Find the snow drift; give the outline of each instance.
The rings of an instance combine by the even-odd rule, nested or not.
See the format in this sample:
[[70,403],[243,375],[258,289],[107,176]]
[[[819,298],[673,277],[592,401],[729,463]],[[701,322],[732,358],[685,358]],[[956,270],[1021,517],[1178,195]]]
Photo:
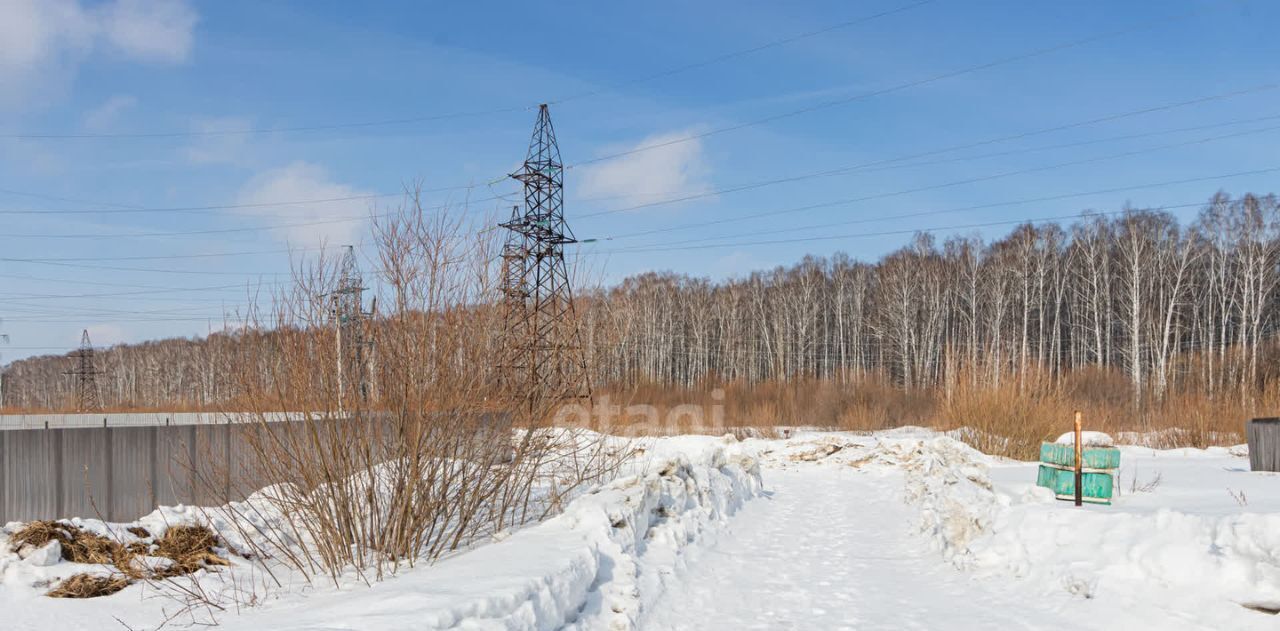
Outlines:
[[[634,628],[647,602],[659,596],[682,560],[681,551],[710,530],[716,529],[762,489],[757,460],[743,453],[733,438],[684,437],[651,441],[627,474],[597,487],[572,500],[558,516],[429,565],[403,569],[398,575],[366,587],[355,575],[338,587],[291,582],[255,597],[256,604],[216,616],[222,627],[230,629],[485,629]],[[105,574],[110,568],[62,561],[30,550],[21,555],[11,551],[6,535],[0,531],[0,608],[12,613],[6,623],[22,628],[49,625],[67,629],[102,629],[116,617],[136,628],[149,628],[164,622],[177,602],[134,590],[152,590],[141,584],[116,595],[69,604],[42,596],[51,583],[75,573]],[[192,507],[165,507],[133,524],[107,524],[97,520],[77,519],[68,522],[102,534],[129,540],[128,526],[144,525],[158,534],[173,523],[204,522],[218,532],[231,550],[241,547],[244,528]],[[207,589],[240,589],[262,577],[260,562],[228,554],[233,567],[218,572],[193,575]]]
[[724,442],[698,439],[679,444],[659,440],[651,450],[643,472],[618,478],[571,502],[560,515],[507,538],[363,590],[347,592],[341,598],[283,602],[223,622],[227,628],[325,629],[442,629],[465,628],[522,629],[593,628],[629,629],[637,625],[645,602],[661,593],[662,579],[679,560],[679,551],[722,522],[762,489],[757,462]]
[[946,559],[959,568],[988,573],[1010,573],[1090,599],[1097,594],[1159,591],[1164,602],[1232,602],[1263,610],[1280,608],[1280,513],[1193,514],[1163,507],[1146,513],[1112,509],[1076,509],[1056,502],[1049,491],[1028,484],[1017,494],[1002,493],[993,485],[987,468],[992,459],[951,438],[939,437],[910,443],[886,446],[901,460],[905,474],[905,497],[920,508],[920,527]]

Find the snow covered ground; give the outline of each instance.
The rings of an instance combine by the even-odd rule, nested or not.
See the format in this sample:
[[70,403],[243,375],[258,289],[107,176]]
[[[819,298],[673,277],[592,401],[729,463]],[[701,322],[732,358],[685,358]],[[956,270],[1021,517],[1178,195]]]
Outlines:
[[[1066,626],[1089,629],[1165,629],[1280,628],[1278,617],[1244,607],[1280,608],[1280,475],[1249,473],[1244,448],[1197,450],[1122,449],[1121,494],[1113,506],[1075,507],[1034,486],[1037,465],[991,458],[947,437],[923,430],[903,429],[866,436],[811,434],[784,441],[748,441],[744,448],[762,461],[768,500],[753,502],[703,554],[709,562],[691,563],[691,589],[655,608],[649,628],[1051,629]],[[735,590],[696,587],[723,584],[736,575]],[[725,599],[737,605],[716,611],[714,604]]]
[[[785,440],[679,437],[651,441],[639,469],[573,501],[560,516],[433,565],[413,569],[371,587],[353,583],[340,587],[288,585],[261,596],[254,606],[218,615],[228,629],[1064,629],[1280,629],[1280,618],[1258,610],[1280,608],[1280,475],[1250,473],[1242,448],[1169,451],[1125,446],[1115,505],[1075,507],[1034,486],[1035,464],[993,459],[935,432],[908,428],[866,435],[807,432]],[[136,629],[153,628],[175,604],[139,584],[107,598],[76,601],[43,598],[43,581],[75,572],[66,562],[45,567],[19,558],[0,540],[0,607],[4,628],[97,629],[119,627],[114,617]],[[254,563],[236,559],[236,568],[200,579],[226,585],[226,576],[250,576]]]
[[[301,584],[281,566],[225,554],[233,567],[158,584],[138,583],[110,596],[83,600],[51,599],[42,595],[55,583],[77,573],[107,574],[105,567],[59,561],[56,554],[18,554],[6,540],[21,524],[6,524],[0,546],[0,629],[152,629],[161,626],[204,625],[215,620],[227,629],[448,629],[452,628],[553,629],[571,623],[585,629],[634,627],[649,597],[659,595],[671,565],[681,560],[684,548],[724,522],[761,489],[760,473],[755,461],[732,444],[702,437],[663,440],[647,445],[627,474],[582,494],[556,517],[431,565],[402,571],[400,575],[368,587],[353,577],[340,587]],[[202,521],[202,511],[177,507],[161,509],[133,524],[105,524],[96,520],[72,520],[77,525],[128,543],[128,526],[141,525],[158,534],[171,522]],[[214,520],[209,524],[234,545],[241,533]],[[194,592],[209,594],[214,605],[187,606]],[[286,572],[278,586],[266,572]]]

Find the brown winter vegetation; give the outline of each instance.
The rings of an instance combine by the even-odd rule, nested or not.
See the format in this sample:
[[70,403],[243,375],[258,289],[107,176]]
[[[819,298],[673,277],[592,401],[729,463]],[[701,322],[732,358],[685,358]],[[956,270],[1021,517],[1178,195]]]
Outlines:
[[15,549],[28,545],[38,549],[53,541],[59,541],[62,559],[75,563],[112,565],[127,573],[133,573],[132,565],[133,553],[117,542],[69,523],[53,521],[34,521],[25,525],[11,537],[11,545]]
[[[1237,442],[1246,417],[1280,413],[1277,326],[1280,322],[1280,202],[1273,196],[1218,194],[1186,225],[1163,211],[1130,209],[1118,214],[1087,214],[1071,224],[1027,224],[992,242],[957,236],[938,244],[927,234],[872,263],[839,254],[719,282],[661,272],[638,275],[607,289],[580,291],[581,323],[597,393],[611,394],[615,404],[697,405],[724,383],[725,424],[743,427],[798,425],[868,429],[910,424],[972,429],[967,439],[1000,453],[1025,456],[1032,444],[1069,423],[1072,410],[1082,409],[1090,429],[1145,432],[1165,446]],[[380,309],[369,328],[378,341],[377,364],[369,367],[372,387],[443,413],[454,407],[493,410],[501,397],[490,378],[497,355],[492,271],[477,261],[496,258],[490,235],[445,213],[410,213],[384,224],[375,254]],[[244,314],[240,328],[198,340],[167,340],[104,350],[101,398],[109,408],[310,410],[317,400],[335,410],[332,366],[337,366],[328,303],[314,297],[332,289],[336,269],[332,260],[301,280],[307,291],[283,292],[261,313]],[[5,374],[5,399],[28,409],[58,409],[72,399],[64,358],[35,358],[14,363]],[[389,360],[404,360],[416,379],[454,380],[427,397],[394,383],[403,377]],[[390,411],[393,402],[372,396],[369,410]],[[441,281],[444,268],[470,280]],[[448,239],[432,246],[429,233]]]
[[[919,426],[948,431],[986,453],[1027,460],[1036,459],[1041,441],[1050,441],[1072,428],[1075,410],[1081,411],[1089,429],[1115,434],[1142,433],[1145,445],[1161,448],[1232,445],[1244,442],[1243,420],[1280,411],[1280,393],[1274,385],[1245,401],[1233,396],[1210,397],[1202,393],[1170,393],[1163,397],[1135,399],[1125,376],[1097,368],[1069,374],[1054,382],[1020,385],[1013,378],[999,385],[902,389],[884,378],[869,376],[847,382],[813,379],[796,380],[789,382],[706,384],[684,389],[650,384],[604,390],[596,396],[622,408],[640,403],[654,406],[662,420],[656,427],[663,434],[702,433],[774,436],[780,427],[804,427],[851,431],[872,431],[904,426]],[[702,408],[708,420],[715,405],[723,406],[722,423],[693,423],[689,417],[672,412],[678,406],[691,404]],[[621,434],[641,425],[647,434],[654,431],[642,414],[618,414],[612,425]]]
[[219,546],[219,540],[216,534],[206,526],[190,525],[177,525],[167,528],[162,536],[154,542],[155,548],[147,554],[169,559],[171,563],[152,572],[152,578],[167,578],[190,574],[200,569],[212,566],[226,566],[230,563],[215,552],[214,548]]
[[[141,527],[132,527],[127,530],[142,540],[126,544],[81,528],[68,522],[42,520],[27,523],[10,537],[10,545],[15,550],[28,546],[39,549],[56,540],[60,546],[62,559],[74,563],[109,566],[113,572],[109,575],[77,574],[61,582],[46,595],[61,598],[84,598],[111,595],[138,580],[157,581],[190,574],[211,566],[228,566],[229,562],[214,551],[221,541],[208,527],[196,525],[176,525],[168,528],[160,538],[153,540],[151,534]],[[143,556],[167,559],[169,563],[152,567],[142,562]]]
[[121,576],[106,576],[81,573],[72,576],[62,581],[45,595],[55,598],[92,598],[110,595],[120,591],[132,583],[131,579]]
[[[375,219],[376,278],[343,278],[343,260],[326,256],[296,265],[294,285],[274,293],[268,310],[249,319],[238,335],[255,341],[234,347],[236,409],[256,420],[239,426],[237,458],[212,469],[204,481],[216,498],[230,479],[233,495],[251,499],[212,509],[238,528],[253,557],[274,559],[307,578],[324,577],[336,582],[352,569],[366,581],[378,580],[406,565],[430,561],[483,537],[545,517],[583,485],[601,478],[625,456],[625,447],[583,430],[556,429],[550,423],[552,404],[565,393],[542,391],[530,398],[503,379],[495,364],[499,346],[496,303],[494,236],[467,232],[461,219],[446,212],[423,214],[414,196],[401,210]],[[271,422],[272,415],[282,410],[305,411],[292,423]],[[376,303],[343,289],[373,284]],[[342,316],[355,310],[377,312],[363,319]],[[266,480],[274,485],[255,494]]]

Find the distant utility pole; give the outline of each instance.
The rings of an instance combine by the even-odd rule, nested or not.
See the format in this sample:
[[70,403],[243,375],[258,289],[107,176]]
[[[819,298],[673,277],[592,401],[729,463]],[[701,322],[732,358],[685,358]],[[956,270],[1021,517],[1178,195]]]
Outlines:
[[72,369],[63,374],[76,377],[77,412],[94,412],[100,409],[99,395],[96,380],[96,376],[103,373],[94,366],[94,351],[87,329],[82,331],[81,347],[70,355],[75,361]]
[[547,104],[540,107],[526,159],[520,170],[510,176],[523,183],[524,208],[514,207],[511,219],[499,225],[509,231],[502,252],[502,305],[504,320],[504,335],[499,362],[502,376],[515,398],[527,400],[531,406],[540,399],[583,398],[590,396],[590,386],[564,253],[564,245],[578,243],[563,216],[563,168]]
[[331,313],[335,326],[337,349],[338,411],[344,410],[349,397],[354,396],[358,402],[366,402],[370,398],[372,389],[369,378],[373,356],[373,342],[366,328],[367,320],[373,316],[376,309],[376,297],[372,310],[363,311],[363,282],[354,251],[353,246],[344,246],[344,252],[337,289],[329,295],[332,303]]

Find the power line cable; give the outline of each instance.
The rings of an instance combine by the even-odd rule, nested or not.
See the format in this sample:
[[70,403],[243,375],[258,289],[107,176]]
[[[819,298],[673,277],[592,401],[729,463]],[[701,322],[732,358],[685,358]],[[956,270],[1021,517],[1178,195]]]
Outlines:
[[[394,215],[393,211],[385,213],[373,213],[357,217],[343,217],[274,225],[161,232],[131,233],[103,233],[99,232],[74,234],[40,233],[20,233],[0,234],[0,237],[16,238],[66,239],[144,238],[149,237],[169,238],[183,236],[258,232],[301,227],[310,227],[382,218]],[[876,171],[924,166],[960,161],[968,161],[1096,144],[1223,127],[1262,121],[1276,120],[1280,115],[1266,116],[1164,130],[1037,147],[1009,150],[974,156],[963,156],[926,162],[897,163],[900,159],[884,160],[868,164],[883,164],[878,167],[859,167],[860,171]],[[717,192],[692,195],[680,199],[689,200],[721,193],[747,190],[778,183],[851,171],[854,167],[843,168],[778,180],[773,180],[726,189]],[[1191,144],[1275,130],[1275,126],[1192,141]],[[648,207],[674,202],[664,201],[584,215],[588,217]],[[1174,144],[1140,151],[1146,152],[1179,145]],[[1125,157],[1136,152],[1118,154]],[[609,240],[623,237],[611,237],[604,240]],[[972,144],[990,144],[985,142]]]
[[[1208,176],[1170,180],[1158,182],[1031,198],[974,205],[948,209],[921,211],[902,214],[887,215],[804,226],[763,230],[726,235],[639,245],[634,247],[644,248],[652,246],[702,243],[727,239],[788,233],[844,226],[971,211],[976,210],[1068,199],[1121,192],[1154,188],[1269,173],[1280,171],[1280,167],[1276,167]],[[631,248],[620,248],[611,252],[626,252]]]
[[[165,293],[185,293],[234,289],[245,289],[246,285],[237,283],[238,284],[183,288],[159,288],[147,290],[116,292],[71,294],[0,294],[0,300],[7,299],[58,299],[108,297],[130,297],[134,299],[138,296]],[[184,298],[185,301],[191,298]]]
[[[673,204],[730,193],[757,189],[769,186],[843,174],[916,159],[1092,125],[1276,89],[1280,83],[1266,83],[1250,87],[1172,103],[1168,103],[1069,123],[890,158],[713,190],[693,192],[662,200],[579,215],[580,219]],[[141,207],[115,203],[46,195],[0,188],[0,192],[16,195],[113,207],[108,209],[0,209],[0,215],[39,214],[125,214],[148,213],[206,213],[211,211],[301,205],[378,199],[405,195],[406,191],[311,199],[300,199],[265,202],[154,207]],[[671,196],[670,192],[642,192],[583,198],[575,201],[588,202],[621,198],[651,196]],[[474,184],[424,189],[418,193],[451,192],[479,188],[482,184]],[[466,202],[473,203],[506,200],[519,191]],[[442,210],[453,208],[453,203],[422,208],[426,210]],[[358,220],[367,217],[363,215],[358,217],[334,217],[325,221]],[[484,184],[489,186],[507,180],[506,175]]]
[[[275,230],[338,224],[390,218],[396,215],[401,211],[390,211],[381,213],[371,213],[359,216],[349,216],[290,223],[253,226],[245,226],[233,228],[216,228],[180,231],[120,233],[101,233],[103,232],[62,234],[54,233],[16,233],[0,234],[0,238],[88,239],[143,238],[154,237],[169,238],[177,236],[187,236],[261,232]],[[422,207],[422,211],[446,209],[449,205],[436,207]],[[501,197],[495,197],[480,201],[492,199],[506,199]]]
[[[25,307],[29,309],[36,309],[35,313],[40,313],[58,315],[80,315],[86,317],[92,317],[96,314],[114,314],[135,315],[139,314],[170,315],[184,315],[188,312],[195,310],[205,310],[210,307],[204,305],[143,310],[127,309],[116,309],[98,306],[62,305],[51,308],[49,305],[38,305],[26,303],[20,301],[0,300],[0,301],[12,306],[4,308],[9,309],[13,307]],[[248,306],[239,304],[227,305],[232,308],[238,308]]]
[[[620,252],[641,253],[663,252],[684,250],[765,245],[775,245],[808,242],[903,235],[907,234],[928,233],[998,226],[1030,224],[1077,219],[1082,215],[1076,214],[974,223],[947,226],[890,230],[885,231],[802,237],[787,239],[776,239],[747,242],[712,244],[689,246],[637,248],[597,252],[601,253],[616,253]],[[1162,205],[1159,209],[1181,209],[1206,206],[1206,201],[1173,205]],[[1115,211],[1094,211],[1088,214],[1098,216],[1108,216],[1132,212],[1131,208]]]
[[77,198],[27,192],[10,189],[0,188],[0,193],[16,196],[27,197],[52,201],[89,204],[103,206],[110,206],[123,209],[138,208],[129,205],[95,201]]
[[1203,10],[1195,10],[1153,20],[1144,20],[1123,28],[1002,58],[996,60],[941,73],[876,90],[869,91],[744,122],[730,125],[605,155],[571,164],[563,168],[569,169],[597,163],[669,146],[685,143],[781,120],[892,93],[1021,61],[1148,29],[1158,25],[1187,18]]
[[[281,133],[312,132],[400,125],[522,112],[535,111],[539,104],[388,119],[309,125],[219,130],[198,130],[155,132],[78,133],[0,133],[0,138],[30,140],[109,139],[142,139],[235,136]],[[652,81],[814,37],[830,32],[890,16],[932,3],[936,0],[923,0],[905,6],[850,20],[828,27],[778,39],[763,44],[675,67],[659,72],[612,84],[609,90]],[[606,90],[597,89],[547,101],[552,104],[561,103],[588,98],[602,93]]]
[[30,258],[8,257],[0,257],[0,261],[26,263],[67,262],[94,261],[125,261],[197,259],[275,254],[288,254],[298,252],[324,250],[323,246],[310,246],[279,250],[271,250],[227,252],[163,255],[138,255],[111,257],[36,257]]
[[[150,213],[202,213],[210,211],[278,207],[368,200],[405,196],[410,191],[401,191],[394,193],[376,193],[337,197],[245,203],[160,207],[130,207],[104,202],[94,202],[102,206],[122,206],[117,208],[101,209],[0,209],[0,215],[31,214],[46,215],[69,214],[127,214]],[[416,191],[420,193],[446,192],[476,189],[479,185],[446,187]],[[481,203],[486,201],[503,200],[517,193],[513,192],[502,195],[496,195],[466,203]],[[441,210],[453,207],[450,203],[422,208],[425,210]],[[36,194],[26,193],[26,195],[36,196]]]
[[[186,322],[210,322],[218,320],[236,322],[241,320],[237,318],[229,318],[225,316],[209,316],[204,317],[146,318],[119,318],[115,319],[99,318],[93,318],[96,322],[105,324],[130,323]],[[37,318],[33,319],[7,318],[7,321],[48,323],[67,323],[82,324],[86,318],[55,319]]]
[[92,281],[81,279],[69,279],[13,274],[0,274],[0,278],[28,281],[88,285],[92,286],[115,287],[120,287],[134,289],[182,289],[164,286],[144,285],[125,283],[115,283],[100,281]]
[[754,182],[708,191],[702,191],[679,197],[578,215],[578,219],[621,213],[673,204],[732,193],[753,190],[770,186],[844,174],[922,158],[1042,135],[1159,112],[1272,90],[1280,88],[1280,83],[1272,82],[1232,91],[1171,103],[1164,104],[1027,131],[910,154],[768,180]]
[[787,209],[775,210],[700,222],[695,222],[600,238],[582,240],[583,242],[600,241],[610,241],[652,234],[665,233],[747,220],[795,213],[899,196],[1010,177],[1121,158],[1174,148],[1188,146],[1270,131],[1280,130],[1280,125],[1258,130],[1247,130],[1131,151],[1009,171],[942,183],[889,192],[805,205]]
[[146,273],[186,275],[207,275],[247,277],[266,277],[291,276],[290,272],[239,272],[204,270],[194,270],[145,268],[89,264],[47,260],[31,259],[0,259],[2,261],[81,269],[108,271],[120,271]]
[[0,138],[24,140],[126,139],[150,139],[239,136],[280,133],[312,132],[400,125],[531,111],[535,105],[497,108],[432,115],[389,119],[310,125],[214,130],[200,130],[153,132],[77,133],[14,133],[0,134]]
[[[701,191],[678,197],[621,208],[582,214],[580,219],[690,201],[696,199],[846,173],[921,158],[1062,131],[1262,92],[1280,88],[1280,83],[1273,82],[1176,102],[1163,104],[1022,132],[905,155],[814,172],[709,191]],[[254,203],[196,205],[161,207],[139,207],[107,202],[93,202],[83,199],[58,197],[4,189],[0,190],[11,194],[116,207],[112,209],[46,209],[0,210],[0,214],[82,214],[200,212],[223,210],[311,204],[374,199],[405,195],[405,191],[352,196]],[[579,199],[585,202],[637,196],[668,195],[670,193],[632,193]],[[479,184],[440,187],[418,191],[422,193],[448,192],[478,188]],[[479,199],[473,203],[503,200],[519,192]],[[447,210],[452,205],[437,205],[423,210]],[[504,176],[487,183],[491,185],[508,179]]]
[[723,54],[700,61],[694,62],[635,79],[613,83],[601,89],[596,89],[563,98],[548,101],[548,105],[558,105],[580,99],[598,95],[606,91],[652,81],[752,54],[850,27],[911,10],[931,3],[936,0],[923,0],[921,1],[850,20],[826,27],[775,40],[756,46]]

